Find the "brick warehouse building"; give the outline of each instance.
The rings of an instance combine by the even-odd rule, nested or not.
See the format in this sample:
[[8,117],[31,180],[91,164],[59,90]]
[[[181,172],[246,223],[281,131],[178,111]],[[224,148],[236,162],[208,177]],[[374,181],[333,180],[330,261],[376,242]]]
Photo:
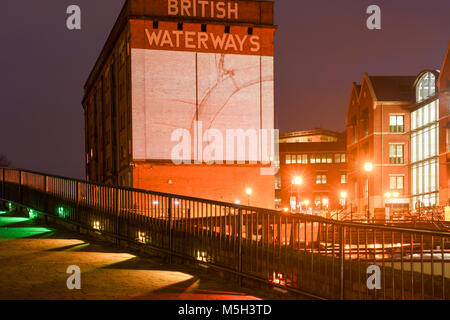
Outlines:
[[341,209],[345,203],[341,196],[341,192],[347,192],[347,170],[345,134],[321,129],[288,133],[280,136],[280,171],[276,178],[276,208],[298,212],[301,206],[301,212],[317,213],[328,211],[335,211]]
[[[448,121],[449,103],[448,95],[449,85],[449,46],[441,71],[426,70],[415,76],[370,76],[365,73],[361,85],[353,84],[346,118],[347,130],[347,143],[350,201],[360,216],[381,219],[388,217],[392,212],[403,210],[414,210],[418,208],[438,205],[443,206],[448,205],[448,157],[449,125]],[[366,171],[364,167],[367,162],[373,163],[373,171]],[[371,211],[368,216],[368,205]]]
[[[400,198],[398,206],[402,207],[409,206],[409,147],[410,113],[407,108],[412,102],[412,87],[415,80],[415,76],[370,76],[365,73],[361,85],[353,84],[346,118],[347,136],[348,172],[350,189],[349,198],[355,211],[362,215],[366,215],[368,203],[368,190],[370,197],[370,213],[373,218],[374,208],[384,208],[384,196],[387,191],[399,192]],[[366,173],[363,166],[367,162],[373,163],[374,168],[372,172]]]
[[[245,133],[274,130],[273,40],[276,27],[273,23],[273,1],[127,0],[86,83],[83,104],[85,115],[86,174],[88,180],[228,202],[247,199],[246,189],[252,188],[251,205],[270,208],[274,202],[274,176],[261,174],[261,169],[267,167],[274,158],[265,156],[264,150],[272,150],[274,142],[249,135],[245,141],[232,136],[228,141],[228,130],[241,130]],[[207,148],[226,136],[227,140],[207,155]],[[238,154],[241,146],[246,146],[245,156]],[[216,164],[208,164],[212,159]]]

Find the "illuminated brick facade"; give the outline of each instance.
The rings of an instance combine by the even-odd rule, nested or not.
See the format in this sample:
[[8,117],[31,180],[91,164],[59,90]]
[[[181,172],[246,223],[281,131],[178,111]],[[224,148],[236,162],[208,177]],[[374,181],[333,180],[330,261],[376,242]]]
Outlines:
[[[441,70],[425,70],[415,76],[370,76],[365,74],[361,85],[353,84],[346,118],[347,130],[347,144],[350,199],[353,207],[360,216],[381,219],[395,211],[415,210],[421,207],[444,206],[449,204],[448,186],[450,157],[449,138],[449,106],[450,70],[449,45]],[[373,163],[373,171],[367,172],[364,167],[367,162]]]
[[[273,3],[265,1],[128,0],[125,5],[85,86],[84,106],[86,123],[86,171],[88,180],[110,183],[164,192],[230,202],[247,199],[246,188],[252,188],[251,206],[274,207],[274,175],[261,175],[261,169],[270,166],[265,159],[264,150],[273,148],[270,139],[257,139],[256,158],[250,154],[251,139],[245,140],[246,153],[243,159],[239,158],[234,146],[230,152],[224,140],[222,151],[214,153],[215,164],[207,164],[206,148],[213,142],[208,137],[208,131],[227,137],[227,130],[241,130],[246,133],[250,130],[259,132],[274,130],[273,39],[276,28],[273,24]],[[179,130],[190,135],[187,152],[175,152],[181,141]]]
[[317,214],[341,210],[345,204],[340,194],[347,191],[347,164],[345,134],[319,129],[315,130],[288,133],[280,136],[280,171],[276,179],[276,200],[278,208],[284,210],[288,209],[294,212],[299,212],[300,206],[302,214],[306,212]]
[[[370,217],[374,218],[374,214],[382,210],[384,215],[385,202],[384,195],[388,192],[398,192],[402,208],[408,208],[409,202],[409,178],[410,132],[410,112],[408,108],[412,101],[412,87],[416,76],[370,76],[365,73],[361,85],[353,84],[346,118],[347,132],[347,144],[349,183],[349,199],[355,212],[363,217],[367,216],[367,207],[370,206]],[[373,164],[373,171],[365,172],[365,165],[368,161]]]

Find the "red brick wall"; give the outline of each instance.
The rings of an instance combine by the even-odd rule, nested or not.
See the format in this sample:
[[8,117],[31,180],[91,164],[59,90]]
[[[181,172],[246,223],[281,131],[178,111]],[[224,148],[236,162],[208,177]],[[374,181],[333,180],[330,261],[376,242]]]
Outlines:
[[186,165],[178,166],[170,163],[164,164],[160,164],[143,163],[137,164],[133,171],[133,186],[137,188],[167,193],[209,199],[224,202],[234,203],[236,200],[240,200],[242,205],[248,205],[248,197],[245,190],[250,187],[254,192],[250,197],[250,205],[255,207],[274,208],[274,176],[263,176],[260,172],[260,167],[255,166],[235,165],[228,166],[212,165]]

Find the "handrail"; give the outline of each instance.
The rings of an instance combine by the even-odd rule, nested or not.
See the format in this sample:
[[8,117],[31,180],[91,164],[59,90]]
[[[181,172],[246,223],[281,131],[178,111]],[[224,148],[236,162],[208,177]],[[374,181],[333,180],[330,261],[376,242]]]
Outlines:
[[[105,187],[127,191],[137,192],[150,195],[154,195],[171,198],[179,200],[196,201],[213,205],[222,206],[249,211],[260,211],[277,216],[286,217],[285,213],[272,209],[249,206],[240,204],[223,202],[219,201],[166,193],[141,189],[119,186],[110,185],[102,183],[88,181],[72,178],[49,174],[40,173],[35,171],[24,169],[5,167],[0,167],[0,169],[11,170],[39,175],[47,177],[51,177],[61,179],[92,185],[100,187]],[[372,224],[353,222],[349,222],[331,219],[305,214],[296,214],[296,216],[308,221],[313,222],[333,224],[337,226],[352,227],[357,227],[366,229],[393,230],[407,232],[419,232],[425,235],[446,236],[450,236],[450,231],[439,231],[439,232],[422,229],[407,228],[395,226],[384,226]]]
[[[370,222],[342,221],[302,213],[295,214],[225,202],[104,184],[14,168],[0,168],[0,202],[8,201],[49,217],[118,239],[140,244],[166,252],[169,257],[173,255],[204,262],[220,268],[226,268],[243,277],[255,278],[266,283],[292,290],[302,290],[309,294],[331,298],[372,296],[364,287],[367,279],[357,279],[350,274],[367,274],[365,267],[386,261],[390,264],[382,264],[387,283],[393,286],[382,290],[383,295],[395,299],[397,292],[393,285],[401,280],[402,292],[410,290],[413,297],[417,291],[411,286],[403,286],[405,265],[427,261],[441,265],[444,272],[448,261],[450,231],[420,229],[408,226],[375,224]],[[411,275],[412,284],[418,279],[422,279],[421,299],[450,297],[450,280],[433,273],[429,276],[422,267],[419,278]],[[430,280],[440,284],[439,291],[423,286],[423,282]],[[339,289],[335,284],[339,279]],[[355,294],[355,285],[359,288]]]

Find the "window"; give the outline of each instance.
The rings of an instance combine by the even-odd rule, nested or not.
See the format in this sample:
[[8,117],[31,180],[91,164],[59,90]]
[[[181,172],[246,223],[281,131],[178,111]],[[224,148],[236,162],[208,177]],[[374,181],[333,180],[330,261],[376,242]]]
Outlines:
[[435,93],[436,89],[436,78],[434,74],[430,72],[426,72],[420,79],[416,87],[416,102],[420,102],[427,99],[428,98],[432,97]]
[[276,175],[275,178],[275,189],[277,190],[281,190],[281,177],[280,175]]
[[403,132],[404,132],[404,116],[402,115],[391,115],[390,118],[390,132],[394,133]]
[[329,205],[329,197],[328,193],[315,193],[314,198],[314,204],[317,209],[328,209]]
[[206,24],[202,24],[201,27],[201,32],[207,32],[207,25]]
[[404,177],[402,176],[390,176],[390,190],[403,190],[404,186]]
[[159,27],[159,21],[153,21],[153,29],[158,29]]
[[341,174],[341,184],[346,184],[348,182],[347,178],[347,174],[345,173],[346,174]]
[[297,164],[308,164],[308,155],[304,154],[302,155],[297,155]]
[[[332,154],[322,154],[321,157],[321,163],[332,163]],[[316,163],[320,163],[320,159],[319,161]]]
[[249,35],[253,35],[253,28],[251,27],[248,28],[248,33]]
[[335,154],[335,163],[346,163],[346,154]]
[[286,155],[286,164],[291,164],[291,155]]
[[321,156],[317,154],[314,154],[310,156],[310,163],[313,164],[320,164],[321,162]]
[[325,175],[320,174],[322,175],[317,175],[316,178],[316,184],[326,184],[327,182],[327,176]]
[[450,152],[450,129],[446,129],[447,133],[447,152]]
[[230,26],[225,26],[225,33],[228,34],[230,33]]
[[177,25],[177,29],[178,31],[182,31],[183,29],[183,23],[178,23]]
[[369,134],[369,123],[368,119],[363,119],[363,137],[367,137]]
[[403,164],[404,162],[404,145],[402,144],[391,144],[390,147],[390,155],[389,153],[390,160],[390,164]]

